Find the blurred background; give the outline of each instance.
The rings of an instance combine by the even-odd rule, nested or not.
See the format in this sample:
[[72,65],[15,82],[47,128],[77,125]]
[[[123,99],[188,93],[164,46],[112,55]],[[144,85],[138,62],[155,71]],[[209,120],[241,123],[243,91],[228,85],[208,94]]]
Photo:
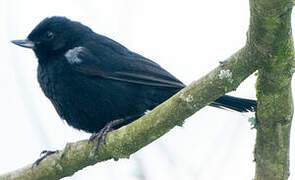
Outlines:
[[[0,134],[1,147],[0,152],[0,174],[19,168],[36,160],[42,150],[49,150],[62,149],[66,143],[89,138],[90,134],[75,130],[60,119],[49,101],[43,94],[37,82],[36,76],[37,60],[31,50],[21,48],[11,44],[10,40],[25,38],[36,25],[46,17],[56,15],[65,16],[73,20],[79,21],[90,27],[96,32],[107,36],[121,43],[130,49],[158,63],[188,85],[203,76],[244,45],[249,21],[249,9],[247,0],[205,1],[185,0],[181,1],[161,0],[109,0],[67,1],[53,0],[47,1],[29,0],[25,1],[9,0],[0,0],[0,7],[0,60],[0,111],[1,115]],[[255,164],[253,160],[253,153],[256,131],[252,130],[248,120],[254,114],[241,114],[209,107],[205,107],[187,120],[182,128],[176,127],[159,139],[132,155],[130,159],[120,160],[116,162],[112,160],[88,167],[63,180],[86,180],[98,179],[111,180],[116,179],[145,180],[180,179],[189,180],[193,179],[208,180],[248,180],[254,177]],[[255,98],[255,82],[256,76],[252,75],[240,85],[238,89],[229,94],[249,98]],[[291,140],[290,179],[295,179],[294,132]]]

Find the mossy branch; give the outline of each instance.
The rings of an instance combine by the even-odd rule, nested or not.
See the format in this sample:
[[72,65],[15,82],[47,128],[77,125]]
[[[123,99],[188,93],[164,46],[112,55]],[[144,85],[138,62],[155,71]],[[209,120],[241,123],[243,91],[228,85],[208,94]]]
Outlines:
[[241,82],[256,70],[259,70],[259,77],[257,85],[258,103],[258,109],[257,116],[259,121],[257,133],[257,142],[255,150],[255,156],[257,163],[255,180],[286,179],[288,176],[288,171],[289,133],[293,109],[290,84],[290,80],[294,70],[293,66],[294,62],[293,42],[291,37],[290,16],[293,4],[292,0],[250,0],[251,16],[250,24],[246,46],[229,58],[221,65],[199,80],[193,83],[156,108],[148,114],[144,116],[132,123],[108,134],[105,148],[99,146],[98,154],[92,154],[93,144],[85,140],[74,143],[67,144],[63,151],[52,155],[45,159],[37,166],[33,168],[29,165],[21,169],[0,176],[0,180],[35,180],[40,179],[44,180],[48,179],[53,180],[72,175],[77,171],[87,166],[110,159],[128,158],[132,154],[160,137],[177,125],[182,125],[185,119],[219,97],[228,92],[236,89]]
[[251,12],[251,19],[250,26],[254,27],[250,30],[250,36],[252,39],[253,45],[263,53],[270,57],[260,60],[262,65],[258,73],[257,87],[258,109],[257,113],[258,125],[254,157],[256,162],[256,169],[255,180],[287,180],[289,176],[289,153],[290,131],[293,114],[293,106],[291,88],[291,79],[294,72],[294,49],[291,30],[291,22],[292,2],[285,0],[250,0]]

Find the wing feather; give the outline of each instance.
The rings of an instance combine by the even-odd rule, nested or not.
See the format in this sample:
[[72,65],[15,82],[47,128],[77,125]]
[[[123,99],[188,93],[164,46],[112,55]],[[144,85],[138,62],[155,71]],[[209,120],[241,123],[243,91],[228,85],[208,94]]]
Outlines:
[[71,64],[74,70],[88,76],[95,76],[112,80],[130,83],[149,86],[177,88],[182,88],[186,86],[180,81],[156,63],[137,54],[130,51],[126,53],[117,53],[112,49],[116,48],[106,49],[111,52],[104,52],[104,56],[99,56],[99,54],[92,53],[89,49],[83,47],[83,51],[79,51],[77,55],[81,62],[77,63]]

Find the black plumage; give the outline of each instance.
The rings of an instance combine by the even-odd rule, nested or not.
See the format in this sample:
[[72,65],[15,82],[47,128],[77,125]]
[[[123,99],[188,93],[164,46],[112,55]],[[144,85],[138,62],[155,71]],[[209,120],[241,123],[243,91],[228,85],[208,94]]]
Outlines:
[[[38,80],[43,91],[50,100],[61,118],[67,121],[67,123],[75,128],[92,133],[97,133],[113,121],[121,118],[121,122],[109,125],[117,128],[134,120],[143,115],[145,111],[152,109],[186,86],[183,83],[161,67],[156,63],[144,57],[129,50],[117,42],[94,32],[86,26],[78,22],[72,21],[64,17],[51,17],[43,20],[30,34],[26,40],[21,40],[11,41],[15,44],[33,49],[38,59]],[[229,108],[241,112],[253,111],[256,107],[256,101],[228,96],[223,96],[211,104],[212,106]],[[109,126],[108,130],[114,128]]]

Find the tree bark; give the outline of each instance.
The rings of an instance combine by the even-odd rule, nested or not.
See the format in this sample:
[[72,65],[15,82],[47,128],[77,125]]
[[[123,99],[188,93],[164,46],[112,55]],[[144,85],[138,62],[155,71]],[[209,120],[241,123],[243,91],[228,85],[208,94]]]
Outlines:
[[292,2],[284,0],[250,0],[251,14],[251,19],[250,26],[253,26],[252,31],[249,32],[250,40],[261,53],[266,54],[270,58],[260,59],[262,65],[258,72],[257,87],[258,108],[257,115],[257,134],[254,154],[256,163],[256,169],[255,180],[286,180],[289,176],[289,146],[291,122],[293,115],[293,105],[291,87],[291,80],[294,69],[294,50],[291,29],[291,22]]

